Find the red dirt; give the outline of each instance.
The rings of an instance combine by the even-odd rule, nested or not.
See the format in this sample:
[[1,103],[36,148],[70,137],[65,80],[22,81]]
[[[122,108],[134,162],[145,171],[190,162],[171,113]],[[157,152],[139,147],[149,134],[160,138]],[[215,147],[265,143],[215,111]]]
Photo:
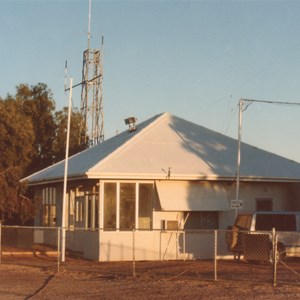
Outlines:
[[88,261],[80,259],[68,259],[57,271],[57,260],[52,257],[38,255],[27,257],[2,256],[2,263],[0,267],[0,299],[88,299],[92,298],[101,299],[169,299],[173,298],[180,299],[300,299],[300,277],[296,274],[300,269],[300,262],[288,262],[293,271],[289,270],[282,266],[278,266],[278,285],[274,288],[272,282],[272,266],[263,264],[257,265],[232,261],[218,262],[218,280],[214,281],[214,261],[135,262],[135,275],[132,262],[112,263],[104,263]]

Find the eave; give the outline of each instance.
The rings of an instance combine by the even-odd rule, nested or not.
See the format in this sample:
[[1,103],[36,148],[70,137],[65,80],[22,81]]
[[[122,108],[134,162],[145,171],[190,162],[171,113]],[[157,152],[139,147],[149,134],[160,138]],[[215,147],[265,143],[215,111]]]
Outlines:
[[[120,173],[101,173],[97,174],[93,173],[88,173],[84,174],[80,174],[76,175],[68,176],[68,182],[83,180],[143,180],[168,180],[177,181],[181,180],[190,181],[202,180],[207,181],[220,181],[235,182],[237,177],[231,176],[202,175],[193,174],[195,175],[181,174],[173,174],[169,177],[164,174],[147,174],[143,173],[139,174],[135,173],[128,173],[124,174]],[[259,182],[294,183],[300,183],[300,178],[270,178],[251,176],[240,176],[240,182]],[[49,185],[53,184],[62,183],[63,179],[61,176],[56,178],[50,178],[46,180],[36,181],[29,182],[29,186]]]

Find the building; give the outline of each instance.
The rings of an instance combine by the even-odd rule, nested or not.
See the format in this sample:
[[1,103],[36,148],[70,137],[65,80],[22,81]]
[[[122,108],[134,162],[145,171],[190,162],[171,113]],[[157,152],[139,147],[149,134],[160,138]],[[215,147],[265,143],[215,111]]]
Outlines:
[[[224,229],[233,223],[237,209],[232,209],[236,195],[237,141],[231,138],[167,113],[164,113],[153,117],[92,148],[88,149],[69,158],[66,211],[65,218],[68,230],[68,247],[82,253],[84,257],[102,261],[111,260],[124,260],[128,258],[125,249],[129,248],[133,229],[140,240],[140,247],[147,250],[151,255],[147,254],[147,259],[158,259],[156,251],[151,250],[154,244],[160,243],[158,234],[163,229]],[[240,181],[240,198],[242,202],[241,210],[251,211],[258,210],[299,210],[300,164],[261,149],[242,143],[241,150]],[[33,189],[36,197],[40,204],[40,211],[35,221],[35,226],[61,226],[64,170],[64,160],[26,178]]]

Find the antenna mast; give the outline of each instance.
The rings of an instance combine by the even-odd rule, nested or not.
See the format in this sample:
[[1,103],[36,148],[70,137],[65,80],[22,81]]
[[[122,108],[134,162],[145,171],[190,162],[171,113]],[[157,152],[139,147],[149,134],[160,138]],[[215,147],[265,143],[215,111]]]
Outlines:
[[100,49],[90,49],[91,6],[91,0],[89,0],[88,36],[88,48],[83,53],[82,83],[81,98],[81,104],[80,109],[82,118],[82,122],[80,128],[79,144],[88,144],[90,147],[104,141],[104,125],[103,102],[102,82],[103,78],[103,69],[102,65],[103,53],[103,36]]

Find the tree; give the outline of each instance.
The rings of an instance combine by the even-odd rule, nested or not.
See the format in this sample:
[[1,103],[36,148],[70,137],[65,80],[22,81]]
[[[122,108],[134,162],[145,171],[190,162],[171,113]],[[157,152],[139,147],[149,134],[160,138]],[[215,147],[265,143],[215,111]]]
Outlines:
[[19,112],[17,104],[9,95],[7,100],[0,100],[0,154],[1,152],[0,161],[0,170],[3,170],[9,167],[18,166],[21,170],[25,170],[28,167],[32,160],[34,150],[33,145],[35,141],[34,127],[30,118]]
[[32,217],[33,211],[33,203],[25,196],[26,184],[20,182],[24,171],[29,165],[31,163],[33,150],[33,144],[35,140],[33,126],[30,118],[20,112],[16,101],[10,96],[5,100],[0,99],[0,154],[1,152],[0,161],[0,223],[12,217],[17,214],[19,217],[21,222],[25,222],[28,218]]
[[34,149],[33,153],[32,162],[26,173],[29,174],[35,172],[53,163],[53,143],[55,136],[56,125],[54,119],[55,102],[52,97],[52,93],[46,84],[38,83],[37,85],[29,87],[30,86],[22,84],[17,87],[16,99],[20,111],[30,118],[33,125],[34,134],[35,140],[33,145]]
[[[26,183],[20,180],[25,176],[42,169],[65,158],[65,149],[68,113],[67,107],[55,113],[55,103],[52,97],[52,93],[46,84],[40,83],[30,87],[24,83],[16,87],[17,92],[15,97],[8,95],[5,100],[0,99],[0,198],[0,221],[6,221],[17,216],[20,223],[24,222],[33,215],[34,210],[33,201],[26,197]],[[72,113],[71,123],[69,154],[72,155],[86,148],[88,145],[79,145],[79,136],[81,120],[81,113]]]
[[16,220],[16,215],[19,222],[23,224],[34,216],[34,205],[31,199],[25,196],[26,192],[27,186],[25,182],[19,182],[22,175],[20,168],[16,167],[10,167],[0,173],[0,191],[1,189],[0,198],[0,223],[4,222],[13,218]]
[[[55,116],[56,130],[56,134],[55,139],[53,145],[53,151],[56,162],[61,160],[65,158],[66,142],[67,131],[68,113],[68,108],[65,107],[62,111],[56,112]],[[71,114],[70,133],[69,154],[70,156],[79,152],[87,148],[87,144],[85,145],[79,144],[80,125],[82,118],[81,114],[77,112],[74,112]]]

